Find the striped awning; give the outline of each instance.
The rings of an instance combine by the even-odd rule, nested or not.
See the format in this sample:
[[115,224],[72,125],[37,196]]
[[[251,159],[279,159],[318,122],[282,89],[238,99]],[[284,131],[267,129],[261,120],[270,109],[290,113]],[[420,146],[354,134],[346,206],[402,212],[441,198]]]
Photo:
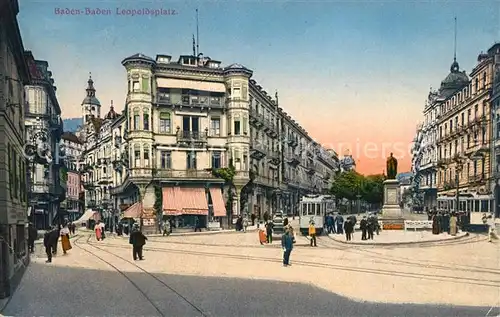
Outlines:
[[181,215],[181,209],[177,207],[175,194],[174,193],[174,187],[167,187],[162,189],[162,199],[163,203],[162,204],[163,214],[168,216],[172,216]]
[[210,193],[212,201],[212,205],[213,209],[214,217],[224,217],[228,214],[226,214],[226,209],[223,197],[222,196],[222,192],[220,189],[216,188],[210,188]]
[[123,218],[140,218],[142,214],[142,206],[141,202],[137,202],[125,210],[123,214]]
[[208,215],[208,204],[207,199],[204,188],[184,188],[176,187],[174,192],[175,198],[177,202],[177,206],[182,207],[182,214],[191,215]]

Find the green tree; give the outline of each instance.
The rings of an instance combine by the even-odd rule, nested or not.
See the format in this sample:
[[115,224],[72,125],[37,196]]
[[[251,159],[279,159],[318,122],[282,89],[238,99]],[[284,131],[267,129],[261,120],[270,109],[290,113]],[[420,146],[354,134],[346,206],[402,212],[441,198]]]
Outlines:
[[232,226],[232,222],[233,190],[233,186],[234,176],[236,175],[236,171],[233,165],[231,163],[228,167],[212,169],[212,175],[216,177],[224,180],[225,185],[228,189],[228,199],[226,203],[226,208],[228,219],[228,226]]
[[337,203],[340,207],[340,201],[344,199],[349,200],[349,205],[352,213],[352,202],[356,200],[359,193],[361,195],[364,179],[362,175],[354,171],[348,171],[335,175],[332,185],[330,189],[330,194],[334,195],[337,201]]
[[383,190],[384,186],[383,183],[385,179],[384,175],[377,174],[375,175],[369,175],[364,178],[364,184],[362,194],[362,199],[369,203],[374,205],[378,205],[382,204],[383,200]]

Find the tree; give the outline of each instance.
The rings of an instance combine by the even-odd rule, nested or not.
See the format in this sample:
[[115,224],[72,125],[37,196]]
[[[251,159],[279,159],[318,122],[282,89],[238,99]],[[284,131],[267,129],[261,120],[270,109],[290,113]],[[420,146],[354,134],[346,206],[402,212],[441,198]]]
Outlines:
[[369,175],[364,178],[364,184],[362,194],[362,199],[366,201],[367,203],[380,205],[383,201],[383,190],[384,186],[383,183],[385,179],[384,175],[377,174],[375,175]]
[[352,201],[356,200],[358,194],[361,195],[362,191],[363,182],[364,180],[362,175],[354,171],[349,171],[347,172],[341,173],[335,176],[332,185],[330,189],[330,193],[335,196],[338,205],[340,205],[341,200],[345,199],[349,200],[350,207],[352,212]]
[[233,192],[232,192],[234,177],[236,175],[236,171],[233,165],[231,163],[228,167],[212,169],[212,175],[216,177],[224,180],[225,184],[224,184],[228,189],[228,199],[226,203],[226,208],[228,219],[228,226],[230,227],[232,224],[232,216],[233,196]]

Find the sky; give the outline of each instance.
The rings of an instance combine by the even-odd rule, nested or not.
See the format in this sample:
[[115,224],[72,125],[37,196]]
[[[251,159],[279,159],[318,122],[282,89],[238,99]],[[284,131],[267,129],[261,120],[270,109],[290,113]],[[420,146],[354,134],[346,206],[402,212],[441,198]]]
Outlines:
[[[398,171],[409,171],[411,164],[410,147],[418,124],[423,118],[422,112],[430,87],[437,88],[449,72],[454,52],[454,17],[457,16],[457,58],[461,68],[469,73],[476,64],[478,54],[500,39],[500,2],[494,1],[318,1],[116,1],[72,1],[20,0],[20,13],[18,17],[25,49],[33,52],[35,59],[48,60],[57,88],[57,95],[65,118],[80,117],[86,84],[90,71],[95,82],[96,94],[102,105],[101,115],[106,114],[112,99],[116,109],[123,110],[126,96],[126,72],[120,61],[129,56],[140,52],[154,58],[156,54],[166,54],[175,57],[192,53],[192,34],[196,32],[196,7],[199,11],[199,38],[200,52],[227,65],[239,63],[254,71],[253,78],[272,96],[278,90],[280,104],[315,140],[342,155],[348,153],[356,159],[358,171],[365,174],[384,172],[386,159],[392,151],[399,161]],[[147,9],[170,10],[170,14],[154,16],[119,15],[116,10]],[[86,14],[87,9],[109,10],[109,14]],[[57,14],[72,10],[73,14]]]

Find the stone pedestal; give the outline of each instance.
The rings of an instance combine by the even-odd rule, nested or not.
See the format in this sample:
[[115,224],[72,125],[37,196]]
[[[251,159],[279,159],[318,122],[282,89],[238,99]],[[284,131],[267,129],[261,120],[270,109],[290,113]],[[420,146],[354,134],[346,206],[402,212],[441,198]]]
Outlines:
[[384,181],[384,204],[382,208],[382,217],[379,219],[382,221],[384,230],[404,230],[404,220],[402,212],[399,204],[398,191],[399,183],[396,179],[392,179]]

